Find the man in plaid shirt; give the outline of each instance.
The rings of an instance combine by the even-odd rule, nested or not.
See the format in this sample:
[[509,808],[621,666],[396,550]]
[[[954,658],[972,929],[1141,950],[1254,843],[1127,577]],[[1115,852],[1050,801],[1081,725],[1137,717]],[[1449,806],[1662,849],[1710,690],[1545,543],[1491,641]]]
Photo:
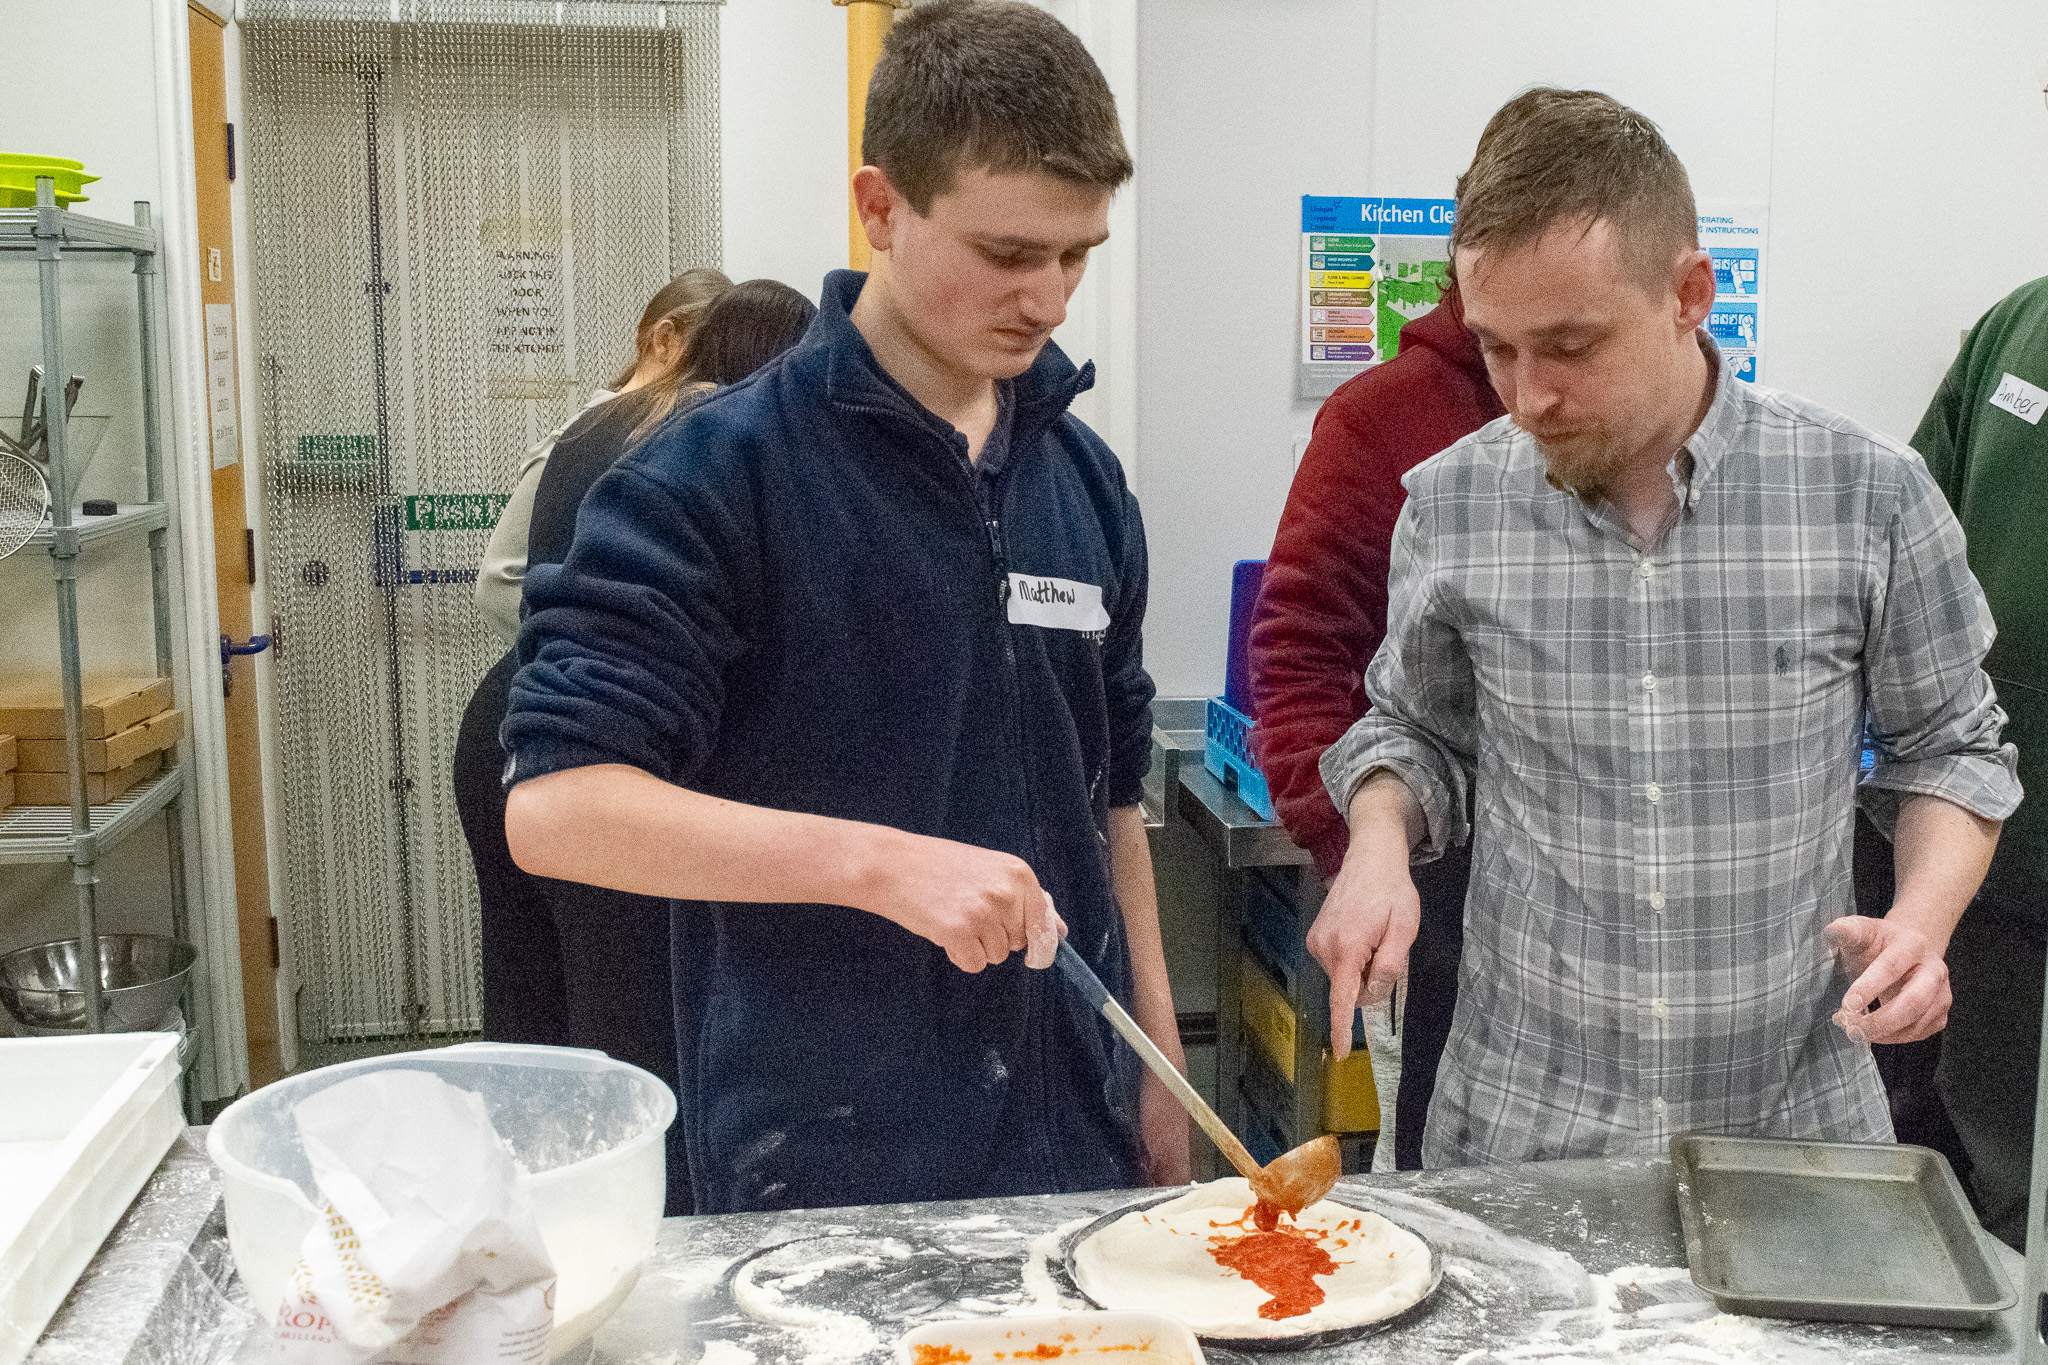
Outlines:
[[[1322,758],[1323,776],[1352,830],[1350,850],[1307,942],[1331,977],[1332,1047],[1344,1055],[1355,1005],[1385,999],[1402,973],[1418,910],[1409,867],[1471,837],[1474,851],[1459,999],[1427,1126],[1426,1166],[1658,1151],[1685,1130],[1888,1141],[1891,1122],[1867,1043],[1914,1041],[1942,1027],[1950,1001],[1943,951],[2021,794],[1992,686],[1980,666],[1994,631],[1953,514],[1913,452],[1813,403],[1738,381],[1700,328],[1716,292],[1685,171],[1651,123],[1601,93],[1534,89],[1497,112],[1460,187],[1452,247],[1467,317],[1508,414],[1415,468],[1394,535],[1387,637],[1365,679],[1375,707]],[[1850,846],[1857,799],[1894,840],[1898,895],[1883,920],[1853,917]],[[1880,755],[1859,790],[1858,746],[1866,704]]]

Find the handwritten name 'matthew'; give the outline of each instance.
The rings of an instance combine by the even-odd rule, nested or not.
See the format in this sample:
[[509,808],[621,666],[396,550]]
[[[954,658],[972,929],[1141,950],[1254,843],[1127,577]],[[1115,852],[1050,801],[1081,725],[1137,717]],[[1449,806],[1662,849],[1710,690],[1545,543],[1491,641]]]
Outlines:
[[1018,595],[1025,601],[1040,604],[1073,605],[1077,599],[1075,592],[1070,589],[1058,587],[1053,581],[1041,579],[1021,581],[1017,589]]

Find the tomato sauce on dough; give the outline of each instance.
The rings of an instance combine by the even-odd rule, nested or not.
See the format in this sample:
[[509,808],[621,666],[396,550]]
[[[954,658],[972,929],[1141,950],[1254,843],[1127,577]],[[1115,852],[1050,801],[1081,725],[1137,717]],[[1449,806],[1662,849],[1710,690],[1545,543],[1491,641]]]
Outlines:
[[1257,1230],[1238,1235],[1225,1234],[1211,1238],[1210,1253],[1219,1264],[1232,1270],[1272,1296],[1257,1310],[1261,1319],[1276,1320],[1303,1315],[1322,1303],[1326,1293],[1315,1277],[1335,1273],[1337,1264],[1320,1244],[1323,1235],[1291,1226],[1267,1226],[1265,1205],[1249,1211]]

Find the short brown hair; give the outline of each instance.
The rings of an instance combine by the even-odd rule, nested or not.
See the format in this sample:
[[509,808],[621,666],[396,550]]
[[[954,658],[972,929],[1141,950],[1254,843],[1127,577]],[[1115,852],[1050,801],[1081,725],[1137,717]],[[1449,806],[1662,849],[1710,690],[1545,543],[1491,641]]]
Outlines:
[[1467,171],[1458,178],[1456,214],[1451,241],[1453,256],[1460,250],[1510,251],[1535,241],[1554,225],[1608,222],[1614,230],[1624,269],[1647,287],[1661,289],[1678,252],[1698,245],[1696,207],[1686,170],[1652,121],[1602,92],[1539,86],[1513,98],[1490,118]]
[[894,24],[869,85],[862,140],[862,160],[881,169],[919,215],[927,213],[934,198],[951,189],[958,170],[983,166],[995,173],[1042,171],[1074,184],[1114,191],[1134,172],[1107,81],[1079,39],[1053,17],[1021,0],[940,0],[912,9]]

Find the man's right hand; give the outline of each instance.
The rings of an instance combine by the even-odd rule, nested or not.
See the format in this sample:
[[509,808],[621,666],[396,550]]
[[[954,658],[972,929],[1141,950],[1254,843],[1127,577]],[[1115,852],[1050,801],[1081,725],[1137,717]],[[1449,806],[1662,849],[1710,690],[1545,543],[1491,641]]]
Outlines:
[[[881,893],[867,909],[940,946],[959,969],[972,974],[1006,959],[1011,953],[1054,946],[1063,927],[1029,865],[1014,856],[953,841],[920,835],[899,835],[885,851]],[[1050,952],[1032,951],[1031,966],[1050,966]]]
[[1403,782],[1384,770],[1359,787],[1350,806],[1351,843],[1342,866],[1306,939],[1306,947],[1330,978],[1330,1017],[1332,1056],[1339,1061],[1350,1054],[1353,1011],[1362,1004],[1369,1007],[1387,1000],[1406,973],[1408,956],[1419,927],[1420,901],[1409,871],[1409,852],[1419,832],[1421,815]]
[[1354,846],[1307,936],[1307,948],[1329,975],[1332,1055],[1340,1061],[1350,1053],[1353,1011],[1361,1005],[1371,1007],[1388,999],[1407,970],[1408,955],[1419,927],[1419,898],[1404,860],[1392,869],[1365,870]]

